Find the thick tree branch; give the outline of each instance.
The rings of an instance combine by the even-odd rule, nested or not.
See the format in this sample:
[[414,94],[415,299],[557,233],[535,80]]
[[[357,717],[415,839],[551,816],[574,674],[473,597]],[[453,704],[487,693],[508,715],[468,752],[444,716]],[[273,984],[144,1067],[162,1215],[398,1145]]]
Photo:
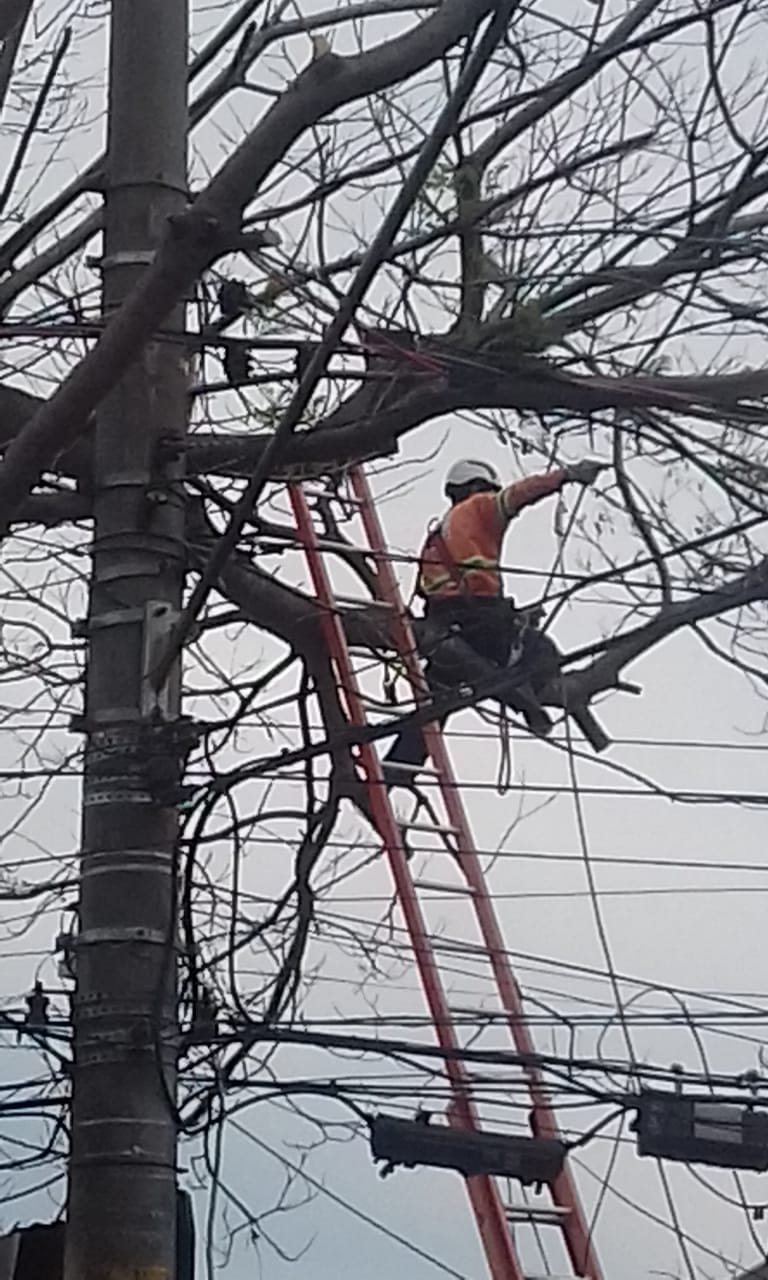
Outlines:
[[564,676],[561,690],[554,686],[547,690],[546,700],[560,706],[564,700],[589,700],[599,693],[614,688],[624,668],[668,637],[681,629],[724,614],[747,605],[768,600],[768,558],[753,569],[712,591],[699,594],[688,600],[670,604],[649,622],[606,642],[603,651],[585,667]]
[[[103,152],[83,170],[72,181],[32,215],[0,246],[0,271],[10,271],[17,258],[71,205],[82,195],[100,188],[107,156]],[[81,219],[61,240],[57,238],[56,244],[33,259],[4,282],[9,294],[14,297],[28,283],[39,278],[45,272],[44,260],[58,245],[67,241],[73,246],[68,252],[73,252],[101,227],[102,215],[99,211]],[[189,83],[193,82],[209,65],[247,23],[263,0],[245,0],[192,60],[189,69]],[[236,62],[234,76],[232,64],[216,77],[219,94],[214,94],[210,85],[190,107],[191,123],[200,123],[227,89],[240,82],[243,66]],[[24,0],[30,8],[32,0]],[[7,4],[18,0],[5,0]]]
[[26,24],[32,9],[33,0],[0,0],[0,39],[2,46],[0,53],[0,113],[4,107],[14,68]]
[[[663,611],[647,623],[591,647],[592,660],[579,670],[569,670],[585,653],[564,654],[562,678],[550,684],[540,695],[542,702],[556,706],[586,707],[597,694],[616,688],[624,668],[670,636],[687,627],[753,603],[768,600],[768,558],[757,567],[711,591],[698,594],[691,599],[667,604]],[[321,626],[322,608],[317,602],[258,569],[243,554],[237,554],[226,567],[219,582],[219,590],[259,627],[265,628],[316,665],[318,652],[325,652]],[[384,652],[392,648],[388,612],[373,604],[364,608],[340,611],[348,643],[353,647]],[[456,705],[471,705],[472,699],[466,699]]]
[[14,519],[14,524],[39,524],[49,528],[63,524],[86,521],[91,518],[92,513],[90,500],[75,491],[63,491],[56,493],[41,493],[30,495],[18,506]]
[[[639,0],[632,9],[621,19],[599,47],[590,51],[582,61],[559,77],[508,121],[491,134],[475,151],[471,162],[481,172],[498,153],[596,76],[606,64],[621,53],[630,37],[659,6],[661,0]],[[648,42],[659,39],[658,33],[648,33]]]
[[[409,377],[402,377],[402,397],[372,413],[370,388],[364,386],[315,428],[296,433],[285,443],[271,473],[274,479],[298,479],[337,472],[355,463],[396,453],[400,438],[431,419],[464,409],[507,409],[519,412],[590,414],[603,411],[661,409],[683,415],[696,411],[768,423],[768,369],[746,369],[735,374],[691,376],[583,376],[567,373],[543,359],[518,358],[516,373],[501,371],[493,376],[474,377],[464,386],[431,385],[409,390]],[[271,435],[247,432],[221,434],[199,431],[189,437],[187,467],[189,475],[208,473],[234,477],[249,476],[271,442]],[[0,385],[0,447],[18,436],[27,422],[48,403],[15,388]],[[79,440],[61,452],[49,469],[87,484],[89,465],[87,441]]]
[[[248,561],[246,556],[239,554],[231,558],[221,575],[218,586],[221,593],[253,620],[289,645],[315,668],[318,653],[326,653],[321,627],[322,609],[316,600],[291,587],[286,586]],[[342,619],[348,643],[355,648],[386,649],[390,647],[389,634],[390,617],[386,608],[373,602],[365,608],[342,610]]]
[[518,0],[499,0],[493,19],[486,26],[464,68],[458,82],[439,112],[410,171],[380,224],[360,266],[299,377],[297,386],[276,424],[270,443],[233,508],[226,528],[219,537],[209,559],[169,639],[167,650],[157,667],[156,678],[160,683],[166,678],[171,662],[181,650],[192,627],[229,556],[236,548],[242,532],[249,520],[283,446],[293,436],[329,361],[351,324],[402,224],[439,156],[445,141],[487,65],[488,59],[506,32],[510,13]]
[[[741,228],[733,223],[733,214],[768,192],[768,174],[741,183],[721,199],[713,211],[694,225],[667,253],[652,263],[635,266],[609,266],[540,299],[542,309],[556,319],[560,334],[575,331],[622,307],[628,306],[656,291],[676,276],[700,273],[720,265],[729,252],[728,231],[760,230],[768,219],[762,212],[749,219],[740,220]],[[607,276],[614,280],[596,293],[569,307],[561,306],[570,297],[606,283]],[[735,256],[744,257],[742,248]]]
[[16,504],[82,429],[95,407],[136,357],[186,289],[239,232],[243,210],[274,167],[304,131],[334,109],[358,97],[380,91],[420,71],[480,21],[493,7],[491,0],[444,0],[440,10],[410,31],[361,54],[344,59],[328,53],[315,60],[274,103],[251,134],[229,158],[187,214],[176,221],[143,278],[108,325],[99,341],[8,449],[0,467],[0,510],[5,524],[12,518]]
[[[217,584],[220,592],[246,615],[284,642],[306,661],[313,674],[317,675],[318,656],[327,654],[321,626],[322,608],[317,601],[262,570],[243,552],[235,552],[228,560],[221,573]],[[353,609],[343,613],[349,643],[359,647],[376,647],[387,643],[388,615],[386,608],[373,603],[364,610]],[[199,499],[188,504],[188,522],[190,549],[193,564],[200,568],[206,564],[216,540],[216,532],[207,520],[203,503]]]
[[[588,667],[569,673],[565,669],[585,653],[565,655],[562,662],[563,674],[560,679],[538,692],[539,699],[549,705],[567,707],[576,716],[598,692],[624,687],[619,677],[622,668],[668,636],[685,627],[756,601],[768,599],[768,566],[767,562],[714,592],[703,593],[691,601],[671,606],[667,612],[645,625],[605,643],[602,652]],[[425,703],[415,711],[374,726],[347,725],[334,741],[316,742],[310,747],[281,753],[281,762],[287,764],[308,759],[364,741],[371,742],[390,736],[406,723],[422,726],[436,714],[433,705]],[[498,697],[505,702],[521,678],[517,670],[512,668],[506,680],[500,672],[489,679],[488,686],[474,691],[440,695],[438,714],[450,714],[484,699]],[[255,625],[263,625],[259,604],[260,585],[254,579],[255,595],[242,611],[247,614],[252,610]],[[274,767],[274,757],[255,767],[247,765],[248,776],[255,776]],[[344,618],[348,639],[352,642],[357,618]],[[386,645],[386,628],[382,633],[379,646]],[[316,612],[317,635],[321,634]]]

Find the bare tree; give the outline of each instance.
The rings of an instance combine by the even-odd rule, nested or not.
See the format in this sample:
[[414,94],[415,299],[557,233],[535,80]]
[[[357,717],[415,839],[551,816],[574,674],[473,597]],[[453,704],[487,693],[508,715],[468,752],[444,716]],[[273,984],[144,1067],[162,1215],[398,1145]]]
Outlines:
[[[182,813],[180,917],[186,945],[180,1009],[183,1044],[179,1121],[219,1179],[221,1122],[255,1097],[294,1097],[262,1036],[323,1003],[322,959],[330,950],[357,965],[371,1023],[378,1021],[377,983],[398,985],[408,962],[388,902],[361,917],[335,905],[344,885],[377,861],[350,754],[361,733],[346,723],[321,633],[322,610],[303,583],[285,481],[313,480],[317,519],[360,603],[342,612],[347,639],[371,663],[390,657],[389,629],[370,597],[374,565],[359,549],[343,478],[352,463],[368,463],[383,498],[401,492],[439,461],[445,421],[471,423],[478,439],[507,447],[511,472],[595,452],[611,460],[609,479],[558,523],[558,557],[540,594],[555,638],[566,605],[581,634],[543,694],[550,706],[585,706],[599,695],[628,696],[637,659],[686,628],[763,692],[768,566],[764,550],[768,369],[762,367],[768,181],[762,7],[756,0],[579,4],[567,18],[538,0],[501,9],[485,0],[364,0],[327,9],[244,0],[220,27],[216,9],[200,4],[189,65],[192,187],[188,204],[163,224],[156,253],[118,308],[104,316],[98,286],[105,156],[80,159],[100,112],[92,23],[101,7],[0,3],[0,99],[11,147],[0,198],[5,233],[0,249],[0,507],[3,525],[2,714],[8,737],[4,890],[45,952],[52,912],[75,901],[74,830],[51,849],[46,814],[71,799],[83,762],[71,718],[80,715],[85,651],[71,620],[86,613],[94,500],[94,416],[118,381],[153,344],[185,367],[190,429],[168,482],[168,439],[157,438],[157,474],[145,486],[147,528],[171,502],[185,512],[187,607],[170,641],[185,651],[184,711],[199,731],[185,779],[161,800]],[[445,1097],[440,1064],[413,1067],[409,1083],[298,1081],[294,1093],[323,1095],[311,1122],[325,1139],[359,1133],[366,1099]],[[258,1212],[222,1181],[229,1226],[283,1248],[268,1219],[308,1192],[299,1157],[278,1204]],[[49,1079],[28,1082],[28,1110],[56,1109],[66,1091],[66,1047],[45,1039]],[[66,1137],[58,1118],[34,1159],[47,1163]],[[494,23],[499,27],[473,84],[466,71]],[[244,861],[263,857],[258,891],[244,885]],[[180,303],[187,304],[182,336],[167,327]],[[412,576],[415,546],[399,552],[404,578]],[[411,707],[381,717],[383,738]],[[53,1030],[67,1041],[64,995]],[[413,461],[411,432],[427,462]],[[136,128],[153,127],[137,105]]]

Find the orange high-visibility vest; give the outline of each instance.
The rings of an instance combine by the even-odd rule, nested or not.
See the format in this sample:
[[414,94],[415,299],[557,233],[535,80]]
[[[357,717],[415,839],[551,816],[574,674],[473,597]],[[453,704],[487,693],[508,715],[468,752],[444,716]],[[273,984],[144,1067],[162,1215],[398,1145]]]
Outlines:
[[498,493],[482,492],[474,494],[453,506],[428,535],[421,553],[417,590],[428,600],[463,595],[493,597],[504,593],[499,564],[502,543],[510,520],[524,508],[559,490],[567,477],[563,470],[531,476],[508,486]]

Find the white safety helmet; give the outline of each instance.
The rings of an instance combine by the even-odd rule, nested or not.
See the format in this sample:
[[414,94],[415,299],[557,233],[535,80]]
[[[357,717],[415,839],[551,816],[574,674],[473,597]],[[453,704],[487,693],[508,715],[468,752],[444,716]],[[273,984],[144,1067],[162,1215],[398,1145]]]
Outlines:
[[471,484],[476,481],[483,481],[494,487],[500,488],[501,484],[498,475],[493,466],[486,462],[472,459],[463,459],[454,463],[449,469],[445,478],[444,492],[449,496],[451,491]]

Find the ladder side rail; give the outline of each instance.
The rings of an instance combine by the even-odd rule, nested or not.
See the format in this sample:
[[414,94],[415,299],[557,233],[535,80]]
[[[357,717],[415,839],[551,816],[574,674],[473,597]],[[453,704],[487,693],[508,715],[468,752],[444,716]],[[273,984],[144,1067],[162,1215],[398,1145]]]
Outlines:
[[[472,892],[471,899],[493,971],[502,1006],[507,1014],[509,1029],[518,1052],[533,1059],[537,1051],[529,1030],[519,988],[511,967],[496,913],[478,855],[453,769],[439,725],[433,723],[422,727],[428,752],[438,774],[441,791],[450,823],[459,833],[459,862]],[[377,575],[382,597],[391,607],[394,638],[416,697],[427,691],[412,630],[393,568],[387,556],[384,534],[363,468],[357,467],[350,472],[353,492],[360,502],[360,513],[370,547],[376,554]],[[591,1234],[575,1183],[565,1166],[551,1187],[556,1202],[571,1211],[563,1222],[563,1232],[571,1263],[577,1275],[601,1280],[601,1272],[592,1244]],[[532,1130],[536,1136],[559,1138],[558,1125],[540,1072],[532,1062],[524,1068],[529,1085],[533,1105]]]
[[[461,1050],[425,923],[404,853],[400,834],[385,788],[377,754],[371,744],[360,744],[359,757],[365,772],[372,817],[383,843],[414,952],[416,963],[439,1045],[452,1053]],[[351,722],[363,725],[367,720],[354,675],[330,580],[321,554],[316,544],[316,534],[307,502],[299,485],[291,485],[289,495],[301,542],[304,547],[317,598],[324,609],[322,623],[329,654],[332,658]],[[489,1176],[476,1176],[465,1179],[476,1222],[493,1280],[525,1280],[517,1258],[499,1194],[494,1182]],[[458,1058],[447,1056],[444,1061],[454,1098],[454,1113],[464,1127],[476,1130],[478,1126],[469,1095],[469,1079],[463,1064]]]

